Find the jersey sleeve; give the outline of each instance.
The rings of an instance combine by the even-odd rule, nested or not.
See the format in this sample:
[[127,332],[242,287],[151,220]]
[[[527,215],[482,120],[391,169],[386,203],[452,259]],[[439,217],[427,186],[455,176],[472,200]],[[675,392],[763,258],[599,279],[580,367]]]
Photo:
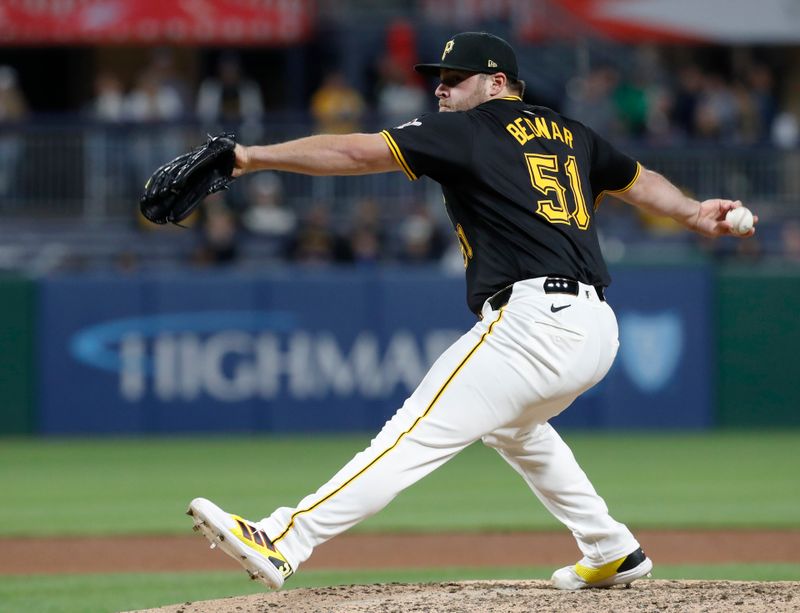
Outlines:
[[594,198],[595,209],[604,195],[608,193],[622,193],[631,188],[638,178],[641,171],[641,165],[634,159],[621,152],[599,135],[587,128],[589,133],[592,161],[590,173],[590,182]]
[[452,179],[470,167],[473,156],[473,131],[470,119],[465,112],[447,112],[426,114],[403,125],[385,130],[381,132],[396,161],[411,181],[423,176],[428,176],[437,181]]

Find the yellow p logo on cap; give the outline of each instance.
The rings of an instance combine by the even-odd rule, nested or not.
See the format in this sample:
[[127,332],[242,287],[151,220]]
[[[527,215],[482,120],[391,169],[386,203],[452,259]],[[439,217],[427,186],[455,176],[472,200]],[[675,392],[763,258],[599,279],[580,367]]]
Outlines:
[[441,57],[442,62],[444,60],[446,55],[452,50],[454,45],[454,42],[455,41],[451,40],[446,43],[442,56]]

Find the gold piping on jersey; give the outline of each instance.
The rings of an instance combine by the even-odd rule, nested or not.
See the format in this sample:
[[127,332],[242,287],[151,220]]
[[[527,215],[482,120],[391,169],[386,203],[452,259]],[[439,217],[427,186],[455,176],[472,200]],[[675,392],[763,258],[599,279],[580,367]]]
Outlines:
[[288,525],[281,534],[271,541],[274,545],[285,537],[294,524],[295,519],[300,515],[311,511],[341,491],[375,464],[383,457],[398,445],[405,436],[412,432],[417,425],[429,414],[445,390],[459,372],[491,333],[494,327],[502,318],[505,306],[500,311],[496,320],[490,324],[488,330],[484,333],[476,344],[462,360],[440,388],[422,414],[418,416],[409,428],[400,434],[394,443],[336,489],[306,509],[296,511],[291,517]]
[[380,132],[389,147],[392,154],[398,164],[410,180],[417,180],[418,178],[413,172],[405,160],[399,147],[387,130],[383,130]]
[[594,209],[597,210],[602,199],[606,194],[620,194],[625,192],[632,188],[638,179],[641,173],[642,168],[641,164],[637,162],[636,172],[629,184],[622,188],[617,190],[604,190],[595,198],[594,205]]
[[521,97],[512,95],[513,96],[506,96],[499,99],[506,100],[511,100],[522,101],[522,99]]
[[464,263],[465,270],[469,266],[469,262],[473,257],[473,251],[464,231],[462,226],[459,222],[455,229]]

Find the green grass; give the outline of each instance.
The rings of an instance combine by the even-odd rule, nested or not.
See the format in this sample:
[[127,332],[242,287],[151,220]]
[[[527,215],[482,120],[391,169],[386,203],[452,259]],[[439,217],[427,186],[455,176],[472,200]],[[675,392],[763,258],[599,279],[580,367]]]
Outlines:
[[[291,505],[323,483],[370,440],[365,436],[303,438],[32,440],[0,439],[0,535],[47,535],[188,533],[189,521],[183,514],[189,499],[202,495],[248,518],[259,519],[278,506]],[[565,435],[577,457],[617,518],[636,528],[721,527],[799,528],[800,488],[800,431],[692,434]],[[494,452],[477,443],[419,483],[402,493],[389,507],[357,528],[366,531],[414,531],[541,530],[560,529],[516,474]]]
[[[189,534],[189,521],[183,514],[189,499],[204,495],[241,514],[258,519],[280,505],[292,504],[321,484],[370,441],[364,436],[306,438],[31,440],[0,439],[0,535]],[[566,439],[616,517],[636,528],[727,527],[800,528],[797,510],[800,506],[800,431],[690,434],[565,435]],[[356,528],[365,531],[543,530],[560,529],[515,473],[493,452],[477,444],[397,498],[386,510]],[[122,574],[0,577],[0,613],[22,611],[77,613],[115,611],[258,592],[260,588],[234,571],[223,573]],[[531,568],[302,572],[292,579],[291,587],[398,581],[403,582],[500,578],[547,578],[553,568]],[[685,578],[761,580],[798,580],[800,564],[750,564],[746,565],[657,566],[655,578]]]
[[[262,592],[260,585],[247,580],[242,572],[216,572],[208,573],[69,575],[26,577],[0,577],[0,613],[27,611],[39,613],[95,613],[156,607],[171,604]],[[466,569],[462,568],[418,570],[339,572],[307,571],[292,578],[290,588],[352,584],[396,582],[408,583],[476,579],[547,579],[553,569],[549,567],[514,567],[498,569]],[[654,575],[655,579],[797,580],[800,575],[800,564],[751,564],[742,565],[658,566]]]

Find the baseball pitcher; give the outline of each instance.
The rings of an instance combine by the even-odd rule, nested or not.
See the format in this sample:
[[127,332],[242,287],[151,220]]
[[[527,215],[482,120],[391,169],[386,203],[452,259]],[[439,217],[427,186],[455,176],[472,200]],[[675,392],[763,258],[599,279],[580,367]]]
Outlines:
[[446,208],[463,255],[467,284],[467,303],[478,319],[473,327],[442,354],[416,389],[371,442],[326,483],[293,506],[279,508],[258,522],[227,513],[203,497],[192,500],[188,513],[203,534],[269,587],[278,588],[311,556],[315,547],[377,512],[402,491],[478,440],[493,448],[517,471],[546,508],[573,533],[582,556],[577,563],[554,571],[553,587],[570,590],[628,584],[649,574],[653,565],[628,527],[615,520],[566,445],[548,422],[604,377],[618,352],[617,319],[604,294],[610,280],[598,243],[596,216],[605,193],[652,213],[669,217],[705,236],[753,236],[754,228],[734,227],[725,215],[742,206],[739,201],[689,199],[664,177],[645,168],[586,127],[547,108],[525,104],[515,52],[506,41],[487,33],[465,32],[447,41],[439,62],[415,66],[416,70],[439,78],[435,92],[441,112],[423,115],[402,125],[372,134],[318,135],[273,145],[245,147],[235,143],[232,178],[265,169],[314,175],[353,175],[402,171],[411,181],[427,176],[441,185]]

